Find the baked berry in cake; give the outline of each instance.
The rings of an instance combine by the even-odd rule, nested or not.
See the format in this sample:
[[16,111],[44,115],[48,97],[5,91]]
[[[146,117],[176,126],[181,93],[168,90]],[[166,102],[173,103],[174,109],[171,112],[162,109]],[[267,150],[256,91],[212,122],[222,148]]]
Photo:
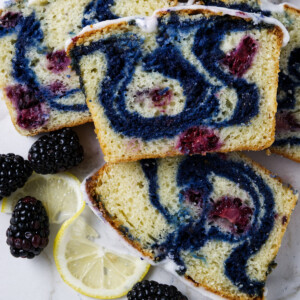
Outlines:
[[0,14],[0,87],[3,91],[5,99],[11,115],[12,120],[17,130],[24,135],[34,135],[42,132],[56,130],[65,127],[70,127],[92,121],[85,101],[85,97],[80,87],[80,79],[70,67],[70,59],[66,54],[64,48],[66,40],[75,35],[86,25],[112,18],[130,15],[144,15],[151,14],[156,8],[175,5],[177,1],[162,0],[150,1],[142,1],[138,4],[134,1],[113,0],[107,1],[97,0],[51,0],[47,1],[37,0],[11,2]]
[[159,159],[151,159],[133,162],[106,165],[97,173],[86,181],[86,191],[94,208],[98,208],[98,213],[129,243],[144,255],[156,262],[162,262],[171,261],[179,275],[197,286],[201,286],[223,297],[230,299],[263,299],[264,288],[267,274],[279,249],[282,237],[290,218],[291,213],[297,201],[297,196],[292,189],[284,185],[267,171],[247,158],[235,153],[229,154],[211,154]]
[[278,73],[278,60],[282,38],[282,32],[277,25],[262,22],[265,18],[251,15],[241,16],[241,12],[220,9],[197,6],[190,6],[186,9],[180,8],[157,11],[150,19],[134,18],[100,23],[92,28],[87,28],[70,42],[68,48],[73,64],[81,78],[91,113],[96,126],[101,146],[107,161],[112,162],[173,155],[213,152],[225,152],[237,150],[259,150],[270,146],[274,140],[277,83]]

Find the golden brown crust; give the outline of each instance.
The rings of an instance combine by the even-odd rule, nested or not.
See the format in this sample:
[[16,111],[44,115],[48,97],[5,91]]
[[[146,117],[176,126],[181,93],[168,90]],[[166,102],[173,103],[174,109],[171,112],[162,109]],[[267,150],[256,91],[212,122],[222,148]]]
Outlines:
[[290,4],[285,3],[284,6],[285,9],[290,12],[300,15],[300,7],[299,9],[295,7],[288,5]]
[[300,163],[300,156],[296,156],[287,152],[287,151],[283,149],[285,148],[277,147],[273,147],[269,148],[270,152],[274,154],[276,154],[289,159],[294,161]]
[[97,185],[98,181],[98,179],[101,179],[102,175],[105,171],[109,170],[110,165],[106,164],[96,173],[91,177],[86,180],[86,184],[85,188],[88,196],[90,200],[94,207],[98,209],[104,219],[110,224],[112,228],[114,228],[121,237],[126,240],[127,244],[128,243],[136,249],[146,257],[151,258],[149,259],[154,260],[153,254],[147,251],[145,251],[137,241],[133,241],[131,240],[119,229],[122,224],[116,221],[117,220],[112,220],[104,206],[102,202],[98,200],[97,201],[97,197],[95,189]]
[[[120,224],[111,218],[99,198],[97,202],[96,188],[101,180],[103,172],[109,172],[109,167],[114,164],[106,164],[96,173],[92,177],[87,180],[86,185],[86,191],[88,195],[90,200],[94,206],[98,208],[105,219],[128,243],[134,247],[140,252],[147,257],[153,260],[153,255],[145,251],[138,242],[134,242],[126,237],[119,228]],[[191,282],[197,287],[202,287],[209,291],[218,295],[222,297],[233,300],[262,300],[266,298],[264,296],[260,297],[235,296],[224,291],[222,293],[218,291],[214,290],[210,287],[204,284],[197,283],[189,276],[185,276],[185,279]],[[246,156],[240,153],[239,156],[254,168],[261,172],[267,176],[273,175],[270,171]],[[274,252],[275,254],[271,260],[271,261],[276,258],[276,254],[280,248],[282,239],[288,225],[290,221],[290,213],[287,217],[287,222],[282,225],[280,235],[278,239],[279,243],[274,246],[275,250]],[[295,195],[290,207],[289,208],[291,212],[293,210],[297,202],[298,197]],[[271,176],[276,181],[282,185],[282,180],[278,177]],[[283,184],[283,189],[287,191],[289,190],[292,191],[291,187]],[[267,276],[266,274],[265,280]]]
[[226,293],[222,293],[218,291],[216,291],[209,287],[204,284],[201,284],[201,285],[195,281],[189,276],[184,275],[185,279],[189,281],[197,287],[202,287],[206,289],[206,290],[219,296],[231,300],[264,300],[265,298],[264,296],[260,297],[246,297],[240,296],[242,297],[236,296],[234,296],[230,294]]
[[59,126],[52,126],[52,127],[47,124],[44,126],[36,129],[28,130],[23,129],[18,126],[17,121],[17,117],[16,110],[11,102],[6,95],[5,90],[6,89],[1,89],[2,91],[2,95],[3,97],[9,112],[11,119],[12,122],[15,128],[18,132],[19,133],[24,136],[34,136],[39,134],[58,130],[67,127],[73,127],[77,126],[82,125],[89,122],[93,122],[91,115],[88,116],[90,117],[82,117],[77,121],[68,122],[68,124],[63,124]]

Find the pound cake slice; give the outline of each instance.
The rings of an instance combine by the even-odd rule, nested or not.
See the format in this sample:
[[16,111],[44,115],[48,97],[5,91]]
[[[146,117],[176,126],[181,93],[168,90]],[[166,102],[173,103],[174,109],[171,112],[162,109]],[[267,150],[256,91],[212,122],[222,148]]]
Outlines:
[[259,12],[265,15],[274,17],[284,24],[290,35],[290,40],[287,46],[282,49],[280,59],[280,67],[278,93],[278,109],[275,142],[271,148],[271,152],[279,154],[295,161],[300,162],[300,74],[299,70],[300,60],[300,9],[285,3],[279,5],[275,5],[265,0],[261,1],[257,0],[250,1],[240,0],[204,0],[200,1],[194,1],[194,3],[209,5],[216,5],[230,8],[234,8],[249,12]]
[[148,15],[158,8],[177,4],[176,0],[137,1],[131,0],[111,0],[107,1],[99,0],[32,0],[28,1],[9,1],[10,5],[0,12],[0,87],[3,92],[13,122],[17,130],[24,135],[31,135],[77,125],[91,121],[91,117],[85,102],[85,97],[80,87],[79,77],[70,67],[70,60],[66,55],[64,48],[66,40],[75,35],[85,26],[97,22],[121,16],[134,15]]
[[130,161],[139,159],[211,152],[224,152],[240,150],[259,150],[270,146],[274,142],[277,85],[279,65],[278,60],[283,37],[283,27],[277,20],[226,9],[195,6],[181,7],[159,10],[150,18],[129,18],[104,22],[85,29],[67,44],[68,53],[72,59],[74,67],[81,78],[86,97],[106,161],[111,162]]
[[107,222],[130,244],[145,256],[156,262],[172,261],[175,271],[186,281],[229,299],[263,299],[266,277],[271,270],[292,212],[297,200],[297,196],[292,189],[284,185],[266,170],[249,159],[236,153],[229,154],[215,154],[184,156],[174,158],[154,159],[115,164],[107,164],[97,173],[86,181],[85,185],[87,194],[95,209],[99,210],[99,215]]

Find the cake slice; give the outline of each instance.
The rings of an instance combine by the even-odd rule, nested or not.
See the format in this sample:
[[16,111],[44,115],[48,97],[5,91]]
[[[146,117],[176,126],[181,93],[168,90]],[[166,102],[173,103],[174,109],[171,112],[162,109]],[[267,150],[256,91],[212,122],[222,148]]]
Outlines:
[[6,1],[11,4],[0,12],[0,85],[13,122],[17,130],[23,135],[35,135],[42,132],[52,131],[64,127],[72,127],[92,120],[85,102],[85,97],[80,87],[79,78],[70,66],[70,60],[66,55],[64,48],[65,41],[79,32],[84,26],[107,19],[130,15],[151,15],[156,8],[176,5],[176,0],[137,1],[131,0],[111,0],[107,1],[97,0],[30,0],[28,1]]
[[277,122],[276,133],[276,139],[270,150],[275,153],[279,154],[296,161],[300,163],[300,10],[286,4],[282,5],[282,11],[274,12],[271,14],[282,22],[286,27],[290,35],[290,41],[287,46],[282,49],[280,60],[280,67],[278,93],[278,112],[276,118]]
[[260,150],[268,147],[274,142],[277,85],[278,77],[278,60],[283,37],[283,26],[276,20],[230,10],[197,6],[189,6],[157,11],[151,18],[129,18],[100,23],[91,27],[87,27],[68,44],[68,53],[73,61],[73,65],[80,76],[102,149],[108,162],[130,161],[139,159],[211,152],[224,152],[240,150]]
[[94,208],[99,210],[101,216],[130,244],[145,256],[156,262],[172,261],[176,266],[175,270],[185,280],[228,299],[263,299],[266,277],[270,273],[293,209],[297,200],[297,196],[290,187],[284,185],[266,170],[247,158],[235,153],[229,154],[212,154],[160,159],[151,159],[133,162],[106,165],[97,173],[86,181],[86,191]]
[[278,92],[278,109],[275,142],[271,148],[271,152],[279,154],[295,161],[300,162],[300,74],[299,70],[300,58],[300,10],[286,3],[278,5],[275,5],[265,0],[261,1],[257,0],[250,1],[240,0],[202,0],[200,1],[194,1],[194,3],[209,5],[215,5],[230,8],[234,8],[249,12],[258,12],[276,18],[285,25],[290,35],[290,40],[287,46],[282,49],[280,59],[280,68]]

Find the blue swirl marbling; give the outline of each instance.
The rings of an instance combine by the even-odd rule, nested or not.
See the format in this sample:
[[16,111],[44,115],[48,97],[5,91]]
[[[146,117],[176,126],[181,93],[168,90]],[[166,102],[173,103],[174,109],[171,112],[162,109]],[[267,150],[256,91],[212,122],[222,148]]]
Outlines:
[[82,22],[82,27],[84,27],[88,25],[94,24],[101,21],[110,20],[118,18],[119,17],[115,15],[111,12],[110,7],[114,5],[114,0],[93,0],[85,7]]
[[[160,203],[158,191],[159,186],[157,174],[158,164],[158,160],[147,160],[141,161],[141,165],[149,184],[149,194],[151,203],[165,218],[167,222],[175,228],[174,232],[170,233],[164,241],[157,244],[153,244],[153,248],[163,252],[157,257],[163,259],[169,256],[179,265],[181,274],[185,274],[186,268],[180,254],[181,251],[187,251],[194,252],[200,250],[208,241],[215,240],[224,241],[235,245],[232,252],[224,263],[225,269],[225,274],[239,290],[250,295],[262,295],[264,283],[248,277],[246,269],[248,260],[261,249],[261,247],[265,244],[274,225],[275,214],[274,207],[275,206],[273,194],[270,188],[260,176],[248,165],[240,161],[227,160],[221,159],[217,154],[209,154],[205,156],[198,155],[184,158],[178,167],[177,174],[177,185],[183,191],[189,189],[202,191],[203,209],[201,215],[196,218],[188,213],[188,211],[182,207],[174,216]],[[208,218],[211,207],[210,196],[214,188],[209,179],[210,175],[223,177],[235,183],[248,194],[251,196],[254,208],[254,212],[251,228],[243,234],[239,236],[221,231],[217,226],[208,224]],[[261,209],[265,210],[261,216]],[[263,200],[262,204],[260,201],[260,196]]]
[[[285,95],[278,99],[278,110],[291,110],[295,109],[296,105],[296,93],[300,86],[300,48],[296,48],[291,51],[288,62],[288,66],[287,75],[283,70],[279,74],[279,86],[278,91],[279,95]],[[277,138],[274,143],[273,146],[283,147],[287,145],[295,146],[300,145],[300,138],[294,137],[287,138]]]
[[50,91],[48,87],[41,85],[34,71],[30,65],[30,61],[27,56],[27,52],[33,47],[35,47],[46,54],[47,48],[43,46],[43,41],[44,35],[40,23],[36,18],[34,12],[32,14],[26,17],[21,17],[16,27],[8,30],[0,27],[0,38],[8,34],[17,33],[17,40],[15,46],[15,54],[12,60],[12,73],[13,77],[17,83],[25,85],[36,91],[36,94],[40,102],[47,102],[52,109],[63,111],[70,111],[81,112],[89,110],[85,104],[79,104],[71,105],[59,103],[58,101],[73,94],[81,92],[80,88],[69,90],[59,95],[55,95]]
[[291,51],[288,62],[288,66],[287,75],[283,70],[279,74],[279,93],[283,91],[285,95],[282,99],[278,99],[278,109],[281,110],[290,109],[294,109],[296,104],[296,91],[300,86],[300,48],[296,48]]
[[[143,38],[137,34],[127,33],[112,36],[108,38],[94,42],[87,46],[82,45],[72,49],[71,54],[75,68],[80,76],[79,64],[81,57],[100,51],[106,56],[107,64],[107,74],[100,84],[99,102],[104,108],[105,113],[115,131],[129,137],[135,137],[150,140],[161,138],[171,138],[188,129],[195,126],[209,126],[217,128],[235,125],[246,125],[258,114],[260,97],[257,85],[248,82],[242,78],[237,78],[222,69],[219,62],[225,57],[225,53],[219,47],[227,32],[244,32],[258,27],[244,20],[235,20],[225,17],[216,17],[208,19],[188,20],[182,21],[173,13],[167,21],[159,19],[157,38],[158,47],[149,54],[142,53]],[[137,64],[141,64],[144,72],[158,72],[168,78],[176,79],[182,87],[186,102],[182,112],[174,116],[163,115],[151,118],[145,118],[136,112],[127,111],[125,97],[126,89],[132,80]],[[220,80],[220,85],[213,85],[183,56],[179,44],[180,39],[192,32],[195,36],[192,52],[202,64],[210,75]],[[219,101],[215,95],[222,87],[229,87],[236,90],[238,99],[233,115],[222,121],[218,122],[213,119],[219,114]],[[267,28],[271,25],[261,24],[259,28]]]
[[[216,6],[223,7],[231,9],[234,9],[247,12],[256,13],[262,13],[262,12],[258,4],[256,5],[250,5],[245,3],[233,4],[228,4],[223,1],[215,0],[202,0],[203,4],[203,5],[212,6]],[[264,15],[270,15],[270,12],[264,12]]]

